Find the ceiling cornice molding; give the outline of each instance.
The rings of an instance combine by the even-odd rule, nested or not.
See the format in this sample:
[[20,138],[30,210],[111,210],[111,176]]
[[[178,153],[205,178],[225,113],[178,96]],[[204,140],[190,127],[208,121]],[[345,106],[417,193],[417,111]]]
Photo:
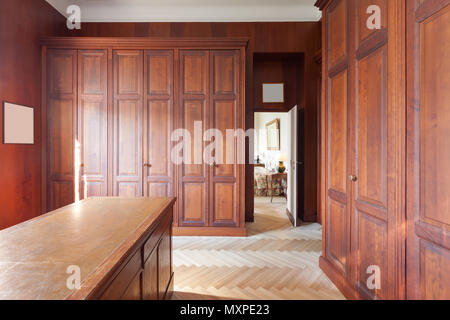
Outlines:
[[199,0],[184,1],[180,0],[171,0],[166,3],[158,0],[150,0],[146,2],[142,0],[118,0],[109,3],[105,0],[88,1],[84,0],[46,0],[62,14],[67,17],[66,8],[73,3],[81,7],[81,23],[102,22],[217,22],[315,22],[320,21],[321,13],[314,5],[314,0],[269,0],[265,0],[260,4],[253,0],[243,0],[239,2],[224,2],[213,0],[206,2]]

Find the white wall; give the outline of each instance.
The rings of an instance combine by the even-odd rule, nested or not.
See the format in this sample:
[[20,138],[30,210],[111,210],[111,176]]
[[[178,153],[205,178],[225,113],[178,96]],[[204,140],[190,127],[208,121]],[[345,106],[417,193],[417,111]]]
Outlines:
[[[280,153],[284,153],[287,157],[288,153],[289,143],[288,139],[289,129],[289,119],[287,113],[255,113],[255,160],[259,154],[261,162],[266,164],[266,167],[270,169],[275,168],[278,164],[278,158]],[[271,151],[267,150],[267,143],[266,124],[275,119],[280,119],[280,151]]]

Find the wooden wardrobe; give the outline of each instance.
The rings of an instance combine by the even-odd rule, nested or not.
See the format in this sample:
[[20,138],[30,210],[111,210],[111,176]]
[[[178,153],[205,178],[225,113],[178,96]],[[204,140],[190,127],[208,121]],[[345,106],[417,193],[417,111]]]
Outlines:
[[[85,197],[101,196],[146,197],[177,196],[177,203],[174,214],[174,233],[180,235],[245,235],[244,164],[223,164],[212,161],[207,163],[201,159],[193,164],[175,164],[171,160],[173,148],[180,140],[172,141],[172,132],[177,129],[187,129],[191,134],[192,159],[193,155],[195,121],[201,121],[200,140],[207,129],[218,128],[225,138],[227,129],[245,129],[245,52],[247,39],[182,39],[178,40],[137,38],[48,38],[43,40],[43,108],[44,112],[43,135],[46,142],[43,149],[43,194],[44,212],[56,209]],[[242,152],[236,138],[234,152],[237,157]],[[203,151],[211,141],[203,141]]]
[[[323,249],[320,266],[347,298],[378,299],[450,299],[450,250],[449,243],[450,209],[449,205],[450,191],[450,83],[447,78],[450,71],[450,1],[427,0],[322,0],[317,2],[323,13],[322,44],[323,57],[321,143],[321,210],[323,226]],[[377,5],[381,10],[381,29],[369,29],[367,7]],[[376,267],[380,272],[380,286],[374,289],[367,284]]]

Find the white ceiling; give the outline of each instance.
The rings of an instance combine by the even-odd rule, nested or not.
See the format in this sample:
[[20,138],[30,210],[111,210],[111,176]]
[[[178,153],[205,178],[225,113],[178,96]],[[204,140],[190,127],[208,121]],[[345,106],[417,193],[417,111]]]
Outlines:
[[321,15],[319,10],[313,6],[316,0],[45,0],[67,17],[66,8],[72,4],[80,5],[82,16],[82,22],[241,22],[286,21],[318,21]]

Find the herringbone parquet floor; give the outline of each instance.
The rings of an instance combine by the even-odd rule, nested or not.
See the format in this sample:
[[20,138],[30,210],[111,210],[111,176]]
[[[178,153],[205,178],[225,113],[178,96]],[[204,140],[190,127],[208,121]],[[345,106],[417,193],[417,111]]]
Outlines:
[[268,198],[256,198],[255,203],[255,222],[247,224],[248,238],[212,237],[174,237],[174,257],[175,291],[172,299],[199,300],[203,299],[274,300],[304,300],[345,299],[319,268],[318,261],[321,251],[321,225],[311,224],[294,229],[285,214],[285,199],[277,198],[272,205]]

